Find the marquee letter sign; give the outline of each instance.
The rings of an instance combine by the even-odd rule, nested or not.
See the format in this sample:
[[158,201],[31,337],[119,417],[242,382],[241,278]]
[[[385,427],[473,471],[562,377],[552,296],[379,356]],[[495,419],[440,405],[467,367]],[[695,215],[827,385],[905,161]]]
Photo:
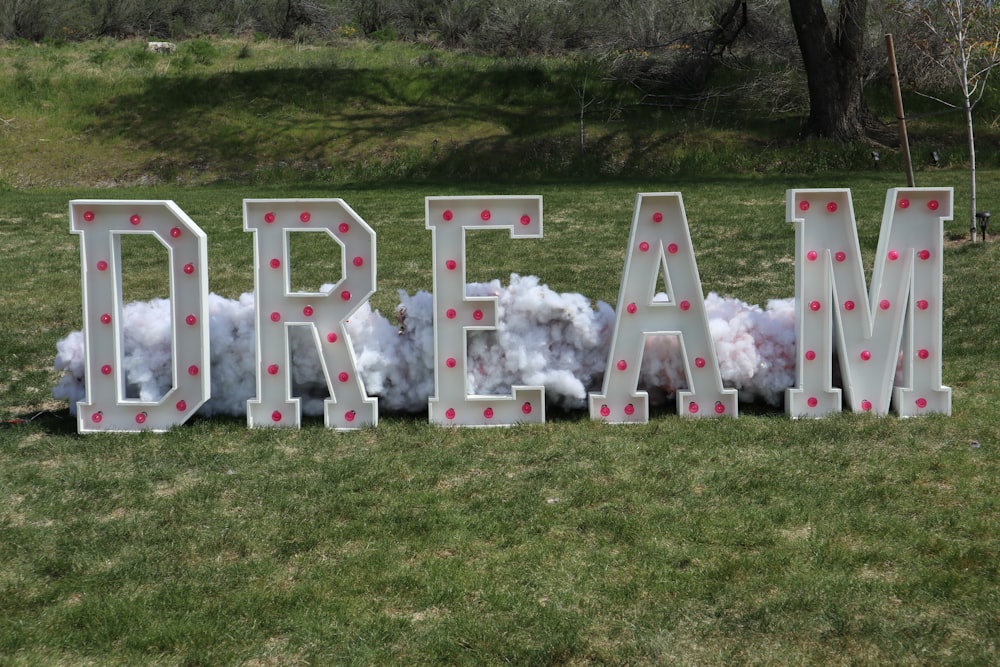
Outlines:
[[[902,417],[951,412],[951,389],[942,385],[943,222],[953,217],[952,188],[900,188],[887,191],[871,284],[867,285],[850,191],[846,189],[787,190],[786,218],[795,228],[795,336],[787,299],[781,311],[781,378],[770,382],[768,399],[784,393],[786,413],[794,418],[819,418],[842,410],[842,390],[852,411],[884,415],[894,408]],[[210,399],[211,387],[207,236],[174,202],[162,200],[71,200],[70,230],[80,236],[83,297],[83,337],[73,335],[55,362],[77,415],[79,432],[166,430],[183,423]],[[244,227],[254,238],[255,396],[227,396],[226,404],[245,405],[249,427],[299,427],[302,404],[293,394],[291,327],[304,327],[316,348],[330,397],[322,403],[326,427],[347,431],[378,423],[378,399],[367,395],[346,323],[376,290],[376,232],[341,199],[245,199],[243,205]],[[607,359],[601,391],[586,396],[591,419],[608,423],[644,423],[649,421],[649,396],[638,388],[646,343],[658,336],[674,337],[656,359],[683,367],[687,387],[676,391],[676,412],[685,417],[738,416],[737,390],[724,387],[681,193],[637,194],[609,351],[602,347],[610,316],[602,303],[587,358]],[[545,422],[545,386],[513,385],[509,395],[477,394],[469,358],[468,331],[493,331],[508,318],[497,297],[467,295],[466,231],[507,229],[512,238],[542,238],[541,196],[426,197],[425,227],[433,233],[433,394],[427,398],[430,376],[401,382],[421,407],[426,396],[430,423],[446,426],[483,427]],[[168,251],[170,314],[138,318],[123,302],[122,238],[138,234],[153,236]],[[292,233],[322,234],[339,245],[340,274],[335,285],[316,292],[292,291],[290,242]],[[367,314],[395,339],[391,326],[375,311]],[[838,355],[841,384],[834,386],[833,355]],[[672,377],[656,386],[671,391],[677,384]],[[582,382],[572,387],[574,402],[580,398]],[[788,370],[794,353],[796,368],[794,383]],[[215,393],[225,395],[227,383],[219,381]],[[374,345],[391,345],[379,334]],[[157,312],[168,310],[160,299]]]
[[[173,201],[131,201],[75,200],[70,203],[71,232],[81,236],[86,399],[77,404],[78,432],[164,430],[184,423],[210,396],[207,295],[208,291],[207,236]],[[121,239],[128,234],[153,235],[168,250],[171,311],[172,353],[171,357],[172,385],[169,391],[157,400],[127,398],[122,364],[123,350]]]
[[[375,292],[376,278],[375,232],[341,199],[257,200],[244,200],[244,230],[254,233],[257,397],[247,402],[248,425],[252,427],[299,427],[301,418],[299,398],[292,398],[288,326],[306,326],[312,332],[330,394],[324,405],[326,427],[343,430],[360,428],[364,424],[377,425],[378,415],[377,399],[368,397],[357,370],[354,353],[344,322]],[[341,278],[331,290],[316,293],[292,292],[289,259],[289,234],[305,232],[327,234],[341,246]]]
[[[943,241],[943,221],[952,218],[953,189],[899,188],[887,192],[870,293],[865,292],[865,280],[850,191],[845,189],[790,190],[787,194],[787,219],[796,226],[797,386],[786,391],[786,412],[793,417],[819,417],[842,410],[840,390],[832,387],[833,332],[848,401],[853,411],[887,415],[891,398],[900,416],[906,417],[934,412],[951,414],[951,390],[941,385]],[[903,385],[892,388],[898,363],[902,363]]]
[[509,229],[512,238],[542,238],[542,202],[539,196],[507,197],[427,197],[425,201],[426,227],[432,231],[433,243],[434,381],[436,394],[429,399],[429,418],[432,423],[444,425],[480,426],[496,426],[527,422],[545,422],[544,387],[513,386],[513,395],[469,395],[467,388],[467,330],[490,330],[495,328],[497,301],[496,297],[467,297],[465,293],[466,260],[465,233],[467,229]]
[[[602,391],[589,396],[590,415],[592,419],[616,423],[644,423],[648,421],[648,394],[637,390],[640,366],[646,337],[652,335],[678,335],[689,390],[676,392],[678,414],[696,417],[737,416],[737,390],[724,389],[707,317],[702,289],[684,208],[680,193],[638,194],[636,203],[618,303],[616,325]],[[667,293],[665,297],[656,295],[656,282],[662,272]]]

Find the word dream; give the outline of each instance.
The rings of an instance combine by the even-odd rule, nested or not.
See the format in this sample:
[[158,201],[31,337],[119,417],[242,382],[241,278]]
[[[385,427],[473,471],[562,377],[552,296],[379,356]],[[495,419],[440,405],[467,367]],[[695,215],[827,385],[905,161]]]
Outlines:
[[[903,188],[888,190],[871,285],[867,292],[850,190],[842,189],[788,190],[786,218],[795,228],[795,283],[796,383],[785,391],[785,411],[793,418],[819,418],[842,410],[843,392],[852,411],[886,415],[891,406],[903,417],[951,411],[951,390],[941,385],[943,262],[943,223],[952,217],[953,191],[949,188]],[[70,203],[70,230],[81,237],[86,398],[76,404],[79,432],[165,430],[183,423],[210,398],[207,236],[173,201],[75,200]],[[256,396],[246,403],[249,427],[299,427],[301,420],[300,400],[291,395],[289,327],[305,325],[312,333],[330,395],[323,404],[326,427],[344,431],[378,423],[378,399],[366,394],[345,324],[376,290],[376,232],[341,199],[248,199],[243,202],[244,229],[254,235],[256,358]],[[680,192],[637,194],[602,390],[588,395],[590,418],[611,423],[645,423],[649,417],[649,399],[638,387],[644,342],[648,336],[667,335],[678,338],[688,388],[676,392],[677,413],[692,417],[738,416],[737,389],[724,388],[712,339],[695,255]],[[434,392],[427,403],[430,422],[448,426],[496,426],[545,421],[545,387],[512,385],[510,395],[470,394],[466,388],[467,332],[495,328],[497,297],[465,295],[467,229],[506,229],[513,238],[542,238],[542,201],[540,196],[426,197],[424,218],[433,238]],[[155,402],[126,398],[122,356],[122,237],[131,234],[154,235],[168,250],[172,343],[172,387]],[[325,233],[341,246],[341,279],[331,288],[318,293],[290,292],[290,233]],[[833,354],[838,354],[843,389],[833,386]],[[667,294],[655,292],[660,277]]]

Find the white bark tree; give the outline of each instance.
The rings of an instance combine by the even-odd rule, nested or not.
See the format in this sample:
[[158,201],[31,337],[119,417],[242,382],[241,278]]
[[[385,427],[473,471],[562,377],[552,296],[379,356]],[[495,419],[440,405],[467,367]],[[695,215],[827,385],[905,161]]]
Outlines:
[[941,68],[956,85],[961,94],[961,103],[957,104],[930,95],[926,95],[946,105],[963,110],[966,125],[970,167],[970,239],[977,242],[976,214],[977,210],[976,157],[973,111],[985,92],[990,73],[1000,64],[1000,9],[993,0],[937,0],[933,2],[921,1],[908,1],[897,3],[896,10],[915,23],[920,32],[906,36],[920,53],[935,66]]

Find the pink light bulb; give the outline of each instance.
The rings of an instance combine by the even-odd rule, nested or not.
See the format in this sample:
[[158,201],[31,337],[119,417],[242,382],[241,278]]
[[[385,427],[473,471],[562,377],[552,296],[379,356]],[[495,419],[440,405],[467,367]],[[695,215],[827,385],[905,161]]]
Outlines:
[[923,409],[926,408],[928,403],[926,399],[921,397],[916,400],[916,405],[919,409]]
[[483,311],[478,309],[473,312],[473,319],[477,321],[481,321],[483,319],[484,315]]
[[680,310],[685,311],[685,312],[689,310],[691,306],[690,302],[687,300],[681,300],[679,304],[679,306]]
[[195,267],[193,264],[189,263],[183,266],[183,272],[188,275],[192,275],[195,271]]
[[278,364],[270,364],[267,368],[267,373],[273,376],[278,374],[280,369]]
[[872,358],[871,352],[867,350],[863,350],[860,354],[860,359],[863,361],[868,361]]
[[694,361],[696,367],[700,369],[705,367],[707,362],[704,358],[700,357],[696,357]]
[[521,216],[520,221],[520,222],[522,226],[526,226],[530,225],[532,220],[530,215],[525,214]]
[[884,299],[880,301],[879,306],[881,310],[887,310],[891,307],[891,303],[888,299]]
[[281,314],[279,312],[275,311],[270,314],[270,320],[275,323],[280,322],[281,318]]
[[898,260],[899,256],[899,252],[896,250],[890,250],[887,256],[890,261],[894,261]]
[[636,313],[638,309],[637,304],[633,303],[629,303],[626,309],[629,314],[634,314]]
[[457,365],[457,360],[452,357],[448,357],[445,362],[447,367],[450,368],[455,368]]
[[281,260],[277,258],[272,258],[269,263],[270,268],[275,269],[279,269],[281,266]]
[[929,259],[931,255],[930,251],[926,249],[923,249],[919,251],[918,255],[921,260],[925,261]]
[[129,221],[133,226],[137,226],[137,225],[141,224],[141,218],[138,214],[134,214],[130,217]]
[[720,401],[715,402],[715,412],[720,415],[725,413],[726,409],[724,404]]
[[696,414],[700,411],[700,407],[697,402],[692,402],[689,404],[688,409],[689,413]]
[[815,250],[811,250],[807,252],[807,260],[810,261],[816,261],[818,258],[818,254]]
[[930,355],[929,350],[925,349],[920,349],[917,353],[918,358],[924,360],[928,359]]
[[815,300],[810,302],[809,306],[811,310],[815,312],[820,310],[821,308],[821,304],[819,301]]
[[445,413],[445,417],[449,420],[451,420],[455,419],[456,415],[456,411],[452,408],[448,408]]
[[853,311],[855,307],[855,302],[851,300],[848,300],[844,302],[844,309],[848,311]]
[[909,200],[905,198],[901,198],[898,203],[899,207],[903,209],[907,209],[910,205],[910,201]]
[[624,413],[628,416],[632,416],[635,412],[635,408],[633,404],[629,402],[624,408]]
[[187,410],[187,406],[186,401],[182,400],[180,400],[176,403],[175,407],[178,412],[183,412]]
[[644,241],[639,244],[639,250],[642,252],[647,252],[650,248],[650,246],[648,242]]
[[108,262],[104,260],[101,260],[96,263],[96,267],[98,271],[105,272],[109,267]]
[[664,217],[662,213],[660,212],[655,212],[652,217],[653,222],[656,223],[660,223],[662,222]]
[[338,340],[338,335],[332,332],[327,334],[326,338],[329,343],[336,343]]
[[350,225],[346,222],[342,222],[338,225],[338,229],[340,233],[347,233],[350,229]]
[[348,290],[343,290],[340,295],[341,299],[346,302],[351,300],[351,292]]
[[811,203],[807,200],[802,200],[799,204],[799,209],[804,212],[809,210],[811,205],[809,204]]
[[271,418],[273,422],[279,422],[283,419],[281,411],[276,410],[272,412]]
[[359,268],[363,266],[365,262],[364,258],[360,256],[355,256],[352,261],[354,266]]
[[83,217],[86,222],[93,222],[96,216],[95,215],[93,211],[88,210],[84,212]]
[[181,229],[177,227],[173,227],[170,231],[170,236],[173,238],[179,238],[182,234],[182,233]]
[[926,300],[921,299],[916,302],[916,305],[919,310],[927,310],[929,306],[929,302]]
[[346,383],[349,379],[350,375],[346,372],[340,372],[338,375],[338,380],[342,383]]
[[676,254],[679,250],[679,246],[675,243],[670,243],[667,247],[668,253],[672,254]]
[[445,265],[447,270],[452,271],[456,269],[457,267],[457,262],[453,259],[450,259],[446,260]]
[[314,314],[314,308],[310,305],[308,305],[304,307],[302,312],[305,317],[312,317]]
[[193,314],[188,314],[185,319],[185,323],[190,326],[194,326],[197,324],[198,320],[197,316]]
[[533,407],[530,402],[525,402],[521,408],[522,413],[526,415],[530,415],[533,411]]
[[481,212],[480,217],[482,221],[486,222],[490,220],[492,216],[491,217],[491,212],[487,209],[486,209]]
[[606,417],[610,416],[611,411],[609,406],[607,404],[603,404],[600,408],[600,414],[602,417]]
[[450,210],[445,210],[442,215],[443,220],[447,222],[449,222],[453,220],[454,215],[452,211]]
[[815,360],[816,356],[816,352],[813,350],[807,350],[804,356],[807,361],[811,361]]
[[483,415],[485,419],[493,419],[494,415],[494,410],[490,407],[486,407],[483,412]]
[[113,370],[111,366],[106,364],[102,366],[100,370],[102,374],[106,376],[111,374]]
[[846,253],[842,251],[839,251],[835,253],[835,260],[838,262],[844,262],[846,259]]
[[100,316],[100,320],[102,324],[107,325],[111,323],[112,319],[111,315],[107,313],[105,313]]
[[454,319],[457,315],[457,311],[452,308],[450,308],[446,310],[445,314],[446,318],[450,319]]
[[188,374],[191,376],[196,376],[199,374],[200,370],[198,366],[196,365],[191,365],[188,369]]
[[829,202],[826,207],[828,212],[833,213],[835,213],[838,209],[838,204],[835,202]]
[[627,370],[628,366],[627,362],[624,360],[619,360],[616,365],[616,366],[619,371],[623,371]]
[[353,410],[349,410],[344,415],[345,419],[348,423],[353,422],[356,418],[356,412]]
[[308,212],[302,212],[299,217],[301,222],[304,223],[309,223],[311,220],[311,214]]
[[276,218],[275,214],[272,212],[267,212],[264,216],[264,220],[267,224],[271,224],[275,222]]
[[101,411],[97,411],[99,412],[94,413],[91,418],[93,423],[98,424],[102,422],[103,418],[103,414]]
[[939,206],[939,202],[936,200],[930,200],[927,205],[929,210],[934,211],[938,210]]
[[135,417],[135,422],[140,425],[145,424],[147,417],[147,412],[139,412]]
[[807,404],[809,408],[814,408],[818,406],[818,399],[814,397],[809,397],[807,400]]
[[872,404],[869,400],[865,399],[866,400],[862,400],[861,405],[862,410],[867,412],[872,410]]

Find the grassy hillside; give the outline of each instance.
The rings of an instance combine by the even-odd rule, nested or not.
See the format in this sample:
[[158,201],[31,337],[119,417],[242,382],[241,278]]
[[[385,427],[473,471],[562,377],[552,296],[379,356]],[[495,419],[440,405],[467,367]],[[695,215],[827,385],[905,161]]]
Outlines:
[[[92,41],[74,45],[13,43],[0,46],[0,182],[14,187],[215,182],[317,182],[639,176],[652,177],[701,173],[811,173],[824,170],[873,169],[869,148],[798,139],[799,114],[768,112],[768,100],[706,100],[686,109],[665,109],[641,104],[633,88],[605,80],[601,64],[579,59],[491,59],[419,45],[343,39],[320,47],[271,41],[193,40],[180,43],[176,54],[148,54],[144,42]],[[932,148],[942,154],[944,166],[966,160],[958,118],[948,116],[925,119],[912,127],[917,165],[925,169]],[[986,106],[981,114],[981,157],[986,167],[997,162],[997,133]],[[881,170],[900,170],[900,158],[893,150],[882,150]],[[887,96],[874,89],[874,104]]]

